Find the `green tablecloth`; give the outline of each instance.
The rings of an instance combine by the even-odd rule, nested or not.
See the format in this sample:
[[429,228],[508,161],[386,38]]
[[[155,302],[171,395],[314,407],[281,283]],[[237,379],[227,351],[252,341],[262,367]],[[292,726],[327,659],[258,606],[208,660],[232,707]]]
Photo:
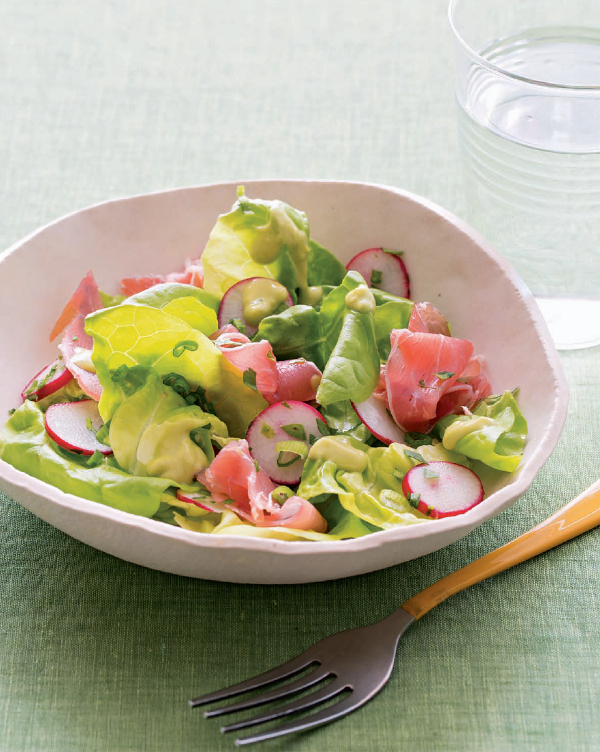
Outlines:
[[[309,177],[363,180],[393,184],[427,196],[460,215],[464,213],[451,87],[451,43],[446,21],[446,1],[275,0],[103,2],[25,0],[2,5],[0,167],[2,249],[56,216],[107,198],[189,184],[264,177]],[[527,530],[592,482],[597,475],[598,359],[599,349],[564,354],[563,361],[572,394],[569,419],[556,451],[521,502],[453,546],[413,562],[365,576],[305,586],[247,586],[192,580],[143,569],[108,556],[67,537],[0,494],[0,751],[5,752],[179,752],[233,749],[233,740],[186,706],[187,698],[260,671],[287,658],[329,633],[382,617],[424,586]],[[599,532],[594,530],[571,543],[456,596],[433,611],[404,636],[391,682],[377,699],[344,720],[319,730],[267,745],[270,749],[396,752],[600,750],[600,648]]]

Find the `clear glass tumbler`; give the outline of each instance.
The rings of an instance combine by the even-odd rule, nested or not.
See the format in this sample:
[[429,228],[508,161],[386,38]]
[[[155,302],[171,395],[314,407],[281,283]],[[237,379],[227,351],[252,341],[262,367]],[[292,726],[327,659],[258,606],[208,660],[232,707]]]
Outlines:
[[564,349],[600,345],[600,5],[597,0],[450,0],[449,17],[456,48],[455,87],[458,110],[460,147],[466,175],[467,220],[507,257],[536,296],[558,347]]

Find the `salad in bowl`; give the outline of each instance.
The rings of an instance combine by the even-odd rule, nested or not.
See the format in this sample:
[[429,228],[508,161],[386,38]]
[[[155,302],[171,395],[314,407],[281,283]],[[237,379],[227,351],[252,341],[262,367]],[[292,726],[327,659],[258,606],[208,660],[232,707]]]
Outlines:
[[487,372],[486,357],[470,340],[453,335],[453,324],[436,304],[411,296],[412,256],[402,248],[360,247],[346,265],[312,235],[305,212],[280,200],[251,197],[240,187],[232,210],[218,216],[202,253],[186,262],[183,270],[122,278],[117,296],[99,290],[92,270],[84,276],[48,335],[56,345],[55,358],[30,377],[0,434],[0,460],[69,494],[207,536],[240,536],[311,542],[342,541],[467,513],[486,500],[482,478],[516,472],[522,461],[529,429],[518,403],[518,383],[494,383]]

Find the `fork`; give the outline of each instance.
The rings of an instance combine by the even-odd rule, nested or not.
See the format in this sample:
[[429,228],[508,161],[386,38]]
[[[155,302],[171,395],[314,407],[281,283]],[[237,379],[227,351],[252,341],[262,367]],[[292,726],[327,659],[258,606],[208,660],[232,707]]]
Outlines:
[[[255,677],[188,701],[191,708],[223,700],[288,679],[292,681],[247,699],[205,711],[205,717],[213,717],[249,709],[287,698],[308,689],[315,689],[312,693],[221,728],[222,732],[238,730],[277,719],[312,708],[317,708],[315,712],[262,732],[236,739],[236,745],[245,745],[316,727],[341,718],[364,704],[382,689],[392,673],[398,641],[406,629],[435,606],[450,596],[493,575],[506,570],[600,525],[600,479],[592,486],[544,521],[519,537],[436,582],[408,600],[399,608],[383,619],[373,624],[343,631],[325,638],[284,664]],[[321,709],[317,707],[328,700],[336,701]]]

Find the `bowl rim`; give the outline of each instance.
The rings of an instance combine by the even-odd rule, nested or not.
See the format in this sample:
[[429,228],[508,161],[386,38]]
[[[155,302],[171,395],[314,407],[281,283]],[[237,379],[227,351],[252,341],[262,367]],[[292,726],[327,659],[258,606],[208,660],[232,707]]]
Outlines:
[[215,535],[203,534],[113,508],[69,493],[16,469],[7,462],[0,460],[0,478],[26,494],[34,494],[64,509],[78,509],[86,516],[115,521],[126,527],[140,529],[201,548],[259,550],[279,555],[302,555],[308,553],[356,553],[377,548],[384,543],[400,542],[423,537],[422,531],[429,530],[431,534],[460,529],[471,530],[500,513],[518,500],[527,490],[551,454],[561,434],[568,412],[568,386],[559,357],[544,319],[532,294],[506,259],[499,254],[485,238],[454,214],[427,198],[395,186],[364,181],[319,179],[266,178],[203,183],[134,194],[101,201],[65,214],[36,229],[0,253],[0,264],[32,239],[52,226],[79,214],[116,203],[193,190],[244,186],[252,188],[275,184],[360,186],[390,192],[435,213],[477,245],[498,264],[523,299],[551,367],[555,385],[553,410],[541,441],[535,448],[523,470],[517,470],[512,483],[496,491],[481,503],[463,514],[406,526],[395,527],[371,533],[359,538],[334,541],[291,541],[239,535]]

